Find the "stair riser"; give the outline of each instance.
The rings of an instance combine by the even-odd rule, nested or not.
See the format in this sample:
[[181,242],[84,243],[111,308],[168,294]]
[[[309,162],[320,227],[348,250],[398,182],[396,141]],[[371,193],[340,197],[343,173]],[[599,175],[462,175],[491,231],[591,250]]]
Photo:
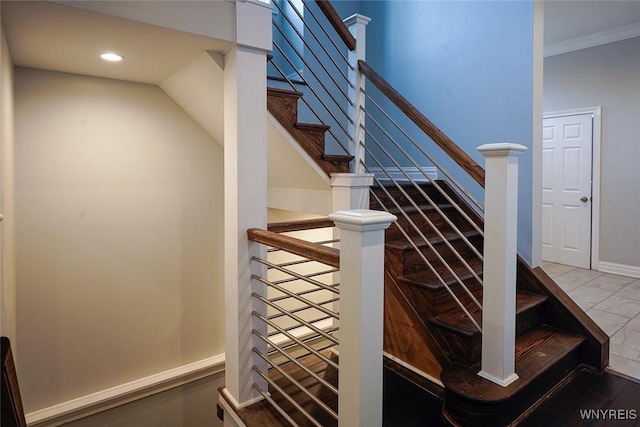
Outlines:
[[281,122],[285,122],[293,124],[297,121],[298,108],[297,99],[278,97],[273,97],[269,96],[267,99],[267,109]]
[[[402,206],[410,206],[411,204],[407,197],[407,196],[419,205],[429,203],[422,193],[415,186],[403,186],[404,193],[394,186],[385,186],[386,192],[379,188],[374,188],[375,193],[382,203],[388,208],[394,208],[395,204],[390,199],[391,196],[396,202]],[[420,188],[426,195],[436,203],[445,203],[446,199],[434,188],[430,185],[421,185]],[[372,209],[374,209],[374,204],[379,207],[376,197],[371,197],[372,205]]]
[[[431,275],[431,271],[424,261],[421,255],[411,247],[405,249],[387,248],[387,253],[393,261],[394,266],[394,270],[399,276],[422,272]],[[461,256],[465,260],[472,265],[478,263],[477,257],[464,241],[458,240],[451,243],[452,245]],[[458,257],[442,241],[434,244],[434,248],[447,263],[454,266],[459,263]],[[422,249],[422,253],[438,273],[447,274],[447,269],[442,264],[435,253],[429,247]],[[469,240],[477,247],[481,238],[475,237]],[[460,271],[463,271],[464,267],[460,267]]]
[[[443,234],[452,231],[453,229],[442,215],[434,210],[431,209],[423,213],[417,212],[411,212],[407,213],[408,219],[401,213],[391,212],[398,217],[398,224],[409,236],[413,237],[417,240],[419,235],[415,228],[416,227],[428,238],[437,235],[425,217]],[[396,225],[393,225],[385,231],[385,237],[388,241],[396,239],[405,239],[404,234],[400,231]],[[456,224],[461,224],[457,213],[452,207],[443,211],[451,223]],[[462,231],[468,231],[471,227],[457,225],[458,229]]]
[[552,367],[530,383],[513,398],[500,402],[495,402],[484,400],[480,401],[468,399],[445,389],[445,403],[443,409],[443,415],[454,425],[465,426],[507,426],[534,404],[567,375],[579,365],[579,347],[566,355]]
[[[451,358],[463,366],[470,366],[480,361],[482,349],[481,334],[478,332],[471,336],[459,334],[443,328],[438,324],[433,324],[439,331],[437,333],[440,338],[452,352]],[[542,323],[543,313],[543,307],[540,305],[525,310],[517,314],[516,319],[516,338],[521,337],[535,327]]]
[[[443,286],[433,287],[421,286],[421,285],[400,280],[399,283],[403,291],[412,301],[416,310],[421,316],[425,322],[431,318],[458,308],[457,304],[451,295]],[[453,283],[448,283],[450,289],[463,304],[467,304],[472,302],[471,298],[466,291],[465,292],[457,281]],[[474,296],[478,299],[482,294],[482,285],[474,278],[469,278],[462,281],[465,285]]]

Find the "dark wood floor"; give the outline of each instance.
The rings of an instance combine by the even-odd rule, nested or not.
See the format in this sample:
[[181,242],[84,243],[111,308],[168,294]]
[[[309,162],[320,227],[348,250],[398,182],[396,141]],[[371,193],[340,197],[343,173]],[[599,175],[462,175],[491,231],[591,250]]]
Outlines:
[[[597,373],[587,369],[579,369],[571,382],[549,398],[518,425],[526,427],[607,426],[640,426],[640,381],[624,377],[611,372]],[[386,366],[384,370],[383,425],[389,427],[445,426],[441,413],[443,401],[440,393],[436,390],[427,390],[406,379]],[[251,427],[289,425],[266,403],[262,401],[259,405],[241,410],[245,423]],[[321,363],[309,359],[304,362],[332,383],[337,382],[337,375]],[[302,417],[295,414],[290,405],[282,402],[287,411],[302,427],[311,424]],[[323,426],[338,425],[325,418],[320,422]],[[308,378],[299,377],[300,373],[290,372],[304,382],[311,382]],[[271,376],[287,388],[280,375]],[[313,413],[313,406],[305,402],[304,407]],[[337,403],[335,399],[328,402],[333,409]],[[274,390],[270,390],[274,398],[280,400]],[[297,400],[301,397],[299,393],[295,393]]]
[[520,424],[522,426],[558,426],[640,426],[640,383],[637,379],[627,378],[611,372],[597,373],[583,368],[574,380]]

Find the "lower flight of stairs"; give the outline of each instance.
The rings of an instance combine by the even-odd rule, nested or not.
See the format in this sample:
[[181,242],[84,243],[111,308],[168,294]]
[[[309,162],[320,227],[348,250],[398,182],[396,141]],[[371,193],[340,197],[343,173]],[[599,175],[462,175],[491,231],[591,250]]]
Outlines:
[[302,123],[298,122],[298,100],[304,95],[300,92],[273,88],[267,88],[267,109],[285,129],[300,145],[320,167],[328,175],[335,173],[349,173],[349,164],[353,157],[348,155],[325,154],[325,133],[329,130],[329,126],[321,124]]
[[[510,424],[533,406],[580,364],[585,338],[546,324],[549,296],[527,291],[518,286],[516,301],[516,371],[520,378],[505,388],[476,375],[480,370],[481,346],[481,334],[455,302],[451,292],[462,302],[478,324],[482,324],[481,312],[471,295],[482,304],[482,287],[474,276],[482,277],[482,261],[472,248],[482,253],[483,237],[431,184],[425,184],[418,188],[407,185],[400,189],[393,185],[373,187],[370,209],[387,210],[398,217],[398,223],[405,231],[393,225],[386,231],[386,273],[393,279],[386,282],[386,294],[401,292],[406,311],[413,313],[424,333],[431,338],[430,346],[442,366],[440,377],[445,389],[444,419],[452,425],[471,426],[501,426]],[[403,334],[404,330],[386,322],[385,334]],[[411,354],[395,354],[399,358],[411,366]],[[453,229],[452,224],[456,225],[471,245],[467,244]],[[442,181],[437,182],[451,195],[453,190]],[[468,294],[455,277],[452,270],[469,289]],[[471,272],[455,254],[452,247],[471,268]],[[412,229],[411,221],[419,228],[420,233]],[[450,292],[442,284],[437,275],[449,286]],[[423,259],[428,260],[432,267],[427,266]]]

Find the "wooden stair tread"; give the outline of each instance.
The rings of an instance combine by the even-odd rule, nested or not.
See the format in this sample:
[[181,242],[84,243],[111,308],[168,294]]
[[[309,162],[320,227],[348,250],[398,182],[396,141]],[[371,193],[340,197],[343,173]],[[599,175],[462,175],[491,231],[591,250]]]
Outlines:
[[[398,277],[399,280],[411,285],[426,288],[432,291],[436,291],[445,288],[441,281],[434,277],[430,271],[428,272],[418,272],[405,275]],[[460,279],[463,282],[474,277],[466,268],[460,265],[460,271],[456,271],[458,268],[453,268]],[[483,270],[483,265],[478,258],[475,263],[473,260],[466,260],[478,276],[482,278]],[[450,286],[458,282],[456,279],[450,272],[445,272],[440,275],[446,284]]]
[[[435,317],[429,320],[433,324],[457,334],[467,336],[480,335],[480,333],[467,316],[461,309],[455,309]],[[516,295],[516,316],[521,313],[545,303],[548,297],[543,296],[518,292]],[[473,317],[478,324],[482,327],[482,310],[474,303],[470,303],[465,307]],[[477,300],[482,303],[481,295]]]
[[295,127],[300,130],[306,131],[310,131],[325,132],[329,130],[330,126],[322,124],[302,123],[299,122],[295,124]]
[[303,93],[297,91],[275,88],[267,88],[267,96],[271,96],[285,98],[300,99],[303,95]]
[[585,339],[577,335],[569,334],[545,325],[535,329],[516,340],[515,370],[520,378],[505,388],[477,375],[480,370],[480,362],[469,367],[451,367],[443,369],[441,378],[447,390],[467,400],[471,399],[480,402],[490,402],[497,403],[511,398],[570,353],[578,349]]
[[354,156],[349,155],[329,154],[323,154],[323,159],[330,162],[345,162],[347,163],[354,159]]
[[[399,236],[399,237],[387,240],[385,244],[387,248],[402,250],[414,250],[413,245],[403,236]],[[446,240],[452,242],[463,239],[454,231],[446,231],[442,233]],[[462,233],[467,239],[480,236],[479,232],[475,230],[462,230]],[[432,235],[425,234],[431,244],[436,244],[443,243],[443,241],[439,236],[435,235],[431,236]],[[421,237],[417,236],[415,237],[420,240],[414,242],[418,249],[427,249],[429,246]]]
[[310,156],[323,171],[329,176],[333,173],[349,173],[349,162],[354,158],[347,155],[340,156],[325,154],[325,132],[331,128],[323,124],[319,124],[298,122],[298,100],[304,95],[301,92],[276,88],[267,88],[267,109],[273,116]]

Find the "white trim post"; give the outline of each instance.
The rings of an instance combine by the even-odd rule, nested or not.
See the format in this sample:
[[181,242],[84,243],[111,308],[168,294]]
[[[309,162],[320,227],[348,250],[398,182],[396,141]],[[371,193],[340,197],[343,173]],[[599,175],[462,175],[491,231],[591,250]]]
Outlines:
[[369,209],[370,201],[370,188],[373,184],[374,178],[374,174],[370,173],[350,174],[352,173],[331,173],[332,199],[332,209],[334,212],[340,210]]
[[[360,209],[369,209],[370,205],[370,187],[373,185],[374,175],[363,173],[359,174],[347,173],[331,173],[332,199],[332,212]],[[334,329],[333,336],[338,340],[340,335],[339,326],[339,320],[332,319]],[[338,314],[340,311],[340,300],[332,302],[332,310]],[[340,241],[340,230],[337,228],[333,228],[333,239]],[[333,283],[340,283],[340,271],[333,274]],[[337,354],[339,353],[338,346],[334,346],[332,351]]]
[[499,143],[481,145],[478,149],[486,159],[485,194],[484,245],[482,332],[482,356],[480,376],[505,387],[518,379],[515,369],[515,321],[517,236],[518,156],[528,149],[520,144]]
[[384,279],[384,231],[397,217],[385,212],[366,210],[338,211],[328,217],[340,228],[341,236],[340,263],[340,297],[342,309],[340,319],[339,400],[339,426],[354,427],[382,427],[383,325],[384,297],[383,283]]
[[[224,234],[225,332],[225,387],[222,392],[237,410],[264,398],[252,387],[255,383],[263,390],[267,390],[267,383],[251,368],[255,366],[263,372],[267,372],[266,363],[252,353],[252,346],[266,353],[266,344],[252,334],[252,328],[266,335],[267,325],[253,321],[252,310],[266,314],[266,306],[255,302],[251,294],[256,291],[259,295],[266,295],[265,287],[251,278],[253,274],[266,277],[266,268],[251,260],[252,256],[266,258],[266,250],[262,245],[248,240],[246,231],[252,227],[267,229],[267,159],[266,54],[271,48],[271,5],[246,2],[236,2],[235,7],[236,43],[224,53]],[[225,426],[233,426],[232,417],[225,417]]]
[[[266,170],[267,158],[266,124],[266,52],[250,48],[235,46],[225,54],[224,81],[225,127],[224,131],[225,231],[225,355],[225,394],[237,409],[244,407],[263,398],[252,386],[256,382],[263,390],[267,390],[265,381],[251,369],[255,362],[266,373],[266,364],[252,354],[252,345],[266,352],[266,344],[251,334],[254,323],[251,313],[252,309],[267,311],[262,307],[257,307],[251,296],[252,290],[264,295],[262,287],[251,278],[252,273],[266,278],[266,268],[250,260],[253,255],[266,259],[266,250],[262,245],[248,240],[246,230],[253,227],[266,229],[267,223]],[[266,326],[256,322],[255,328],[266,333]]]
[[350,121],[347,128],[352,139],[352,145],[349,147],[351,155],[355,156],[353,172],[358,173],[364,173],[364,168],[362,164],[365,159],[365,152],[364,148],[365,134],[364,129],[365,119],[365,115],[363,110],[365,105],[365,97],[363,91],[365,88],[365,79],[358,69],[358,60],[365,60],[366,54],[366,27],[371,19],[363,15],[355,14],[342,21],[346,24],[356,41],[356,47],[353,51],[349,51],[348,58],[350,65],[348,73],[348,79],[351,84],[348,88],[348,96],[353,105],[350,104],[348,110],[349,117],[353,120],[353,125]]

